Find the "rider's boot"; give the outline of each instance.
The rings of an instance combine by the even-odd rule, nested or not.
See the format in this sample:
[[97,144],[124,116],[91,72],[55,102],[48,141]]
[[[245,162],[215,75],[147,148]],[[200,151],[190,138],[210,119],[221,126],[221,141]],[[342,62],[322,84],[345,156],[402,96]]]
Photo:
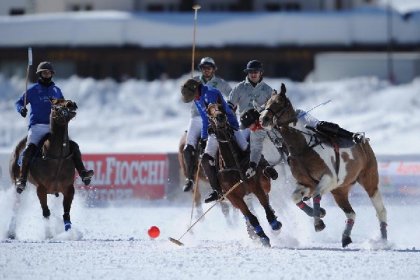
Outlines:
[[350,140],[357,144],[360,143],[364,143],[366,140],[364,134],[365,133],[354,133],[349,131],[342,128],[338,125],[337,124],[323,121],[322,121],[320,122],[319,122],[316,128],[319,131],[328,135],[335,136]]
[[275,180],[278,178],[278,174],[274,167],[272,167],[264,157],[262,154],[261,157],[259,164],[263,169],[263,174],[268,178],[273,179],[271,180]]
[[26,187],[27,178],[29,170],[30,163],[37,150],[37,146],[35,144],[31,143],[25,148],[25,149],[23,153],[22,162],[20,170],[19,178],[16,181],[17,192],[20,194]]
[[223,195],[222,196],[222,191],[218,181],[217,175],[217,171],[214,158],[209,155],[205,153],[202,158],[202,166],[206,175],[213,190],[209,195],[204,201],[206,203],[221,199]]
[[91,180],[94,174],[94,170],[86,170],[82,160],[82,156],[79,147],[77,143],[73,141],[70,141],[70,148],[73,154],[73,161],[75,165],[75,167],[79,174],[85,186],[88,186],[91,182]]
[[196,154],[194,147],[191,145],[186,145],[186,146],[183,151],[184,160],[186,172],[186,181],[182,191],[187,192],[193,189],[194,184],[194,174],[196,158],[195,154]]

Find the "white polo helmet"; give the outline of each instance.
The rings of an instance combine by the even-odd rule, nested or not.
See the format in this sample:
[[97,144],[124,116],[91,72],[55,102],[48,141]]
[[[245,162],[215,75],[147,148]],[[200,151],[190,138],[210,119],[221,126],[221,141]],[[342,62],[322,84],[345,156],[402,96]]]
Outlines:
[[209,57],[203,57],[198,65],[198,69],[200,70],[202,66],[207,65],[213,67],[216,71],[217,67],[213,58]]

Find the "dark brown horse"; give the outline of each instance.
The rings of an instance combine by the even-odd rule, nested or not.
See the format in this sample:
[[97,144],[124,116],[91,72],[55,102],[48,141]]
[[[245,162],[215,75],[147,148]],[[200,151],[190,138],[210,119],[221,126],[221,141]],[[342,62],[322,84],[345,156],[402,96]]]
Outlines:
[[[199,216],[203,213],[200,190],[199,185],[200,182],[209,182],[204,172],[201,167],[199,157],[201,152],[197,143],[197,151],[195,155],[193,170],[194,177],[195,183],[193,187],[193,196],[194,204],[197,209]],[[185,164],[184,153],[184,149],[186,142],[187,133],[185,132],[182,136],[179,143],[178,150],[178,161],[183,174],[187,179],[187,172]],[[227,223],[231,223],[229,218],[230,208],[228,204],[222,201],[220,204],[222,212],[227,219]]]
[[269,198],[268,194],[271,187],[271,183],[269,179],[263,175],[263,169],[259,164],[256,174],[252,177],[246,180],[244,174],[249,165],[249,154],[242,152],[236,143],[232,129],[228,124],[226,115],[221,106],[217,104],[209,104],[207,111],[210,122],[210,126],[216,136],[219,146],[219,151],[223,168],[218,171],[218,179],[221,187],[224,193],[228,192],[232,186],[233,186],[241,180],[245,181],[229,193],[227,197],[234,207],[238,208],[252,227],[258,237],[264,246],[271,246],[270,241],[260,225],[257,218],[250,210],[244,200],[245,195],[252,193],[256,196],[265,211],[267,219],[272,229],[276,231],[280,230],[282,225],[278,220],[272,208],[269,203]]
[[[76,116],[77,104],[69,100],[59,99],[53,99],[50,117],[50,135],[44,143],[41,150],[41,156],[36,156],[30,166],[28,179],[37,189],[37,193],[42,209],[43,216],[47,219],[50,215],[50,211],[47,204],[47,194],[54,194],[63,193],[63,200],[64,216],[63,214],[64,227],[67,232],[71,227],[70,210],[74,195],[75,166],[72,157],[68,132],[68,122]],[[15,182],[19,175],[18,157],[26,145],[26,137],[19,142],[12,155],[10,162],[11,181]]]
[[[267,129],[278,128],[285,142],[289,152],[288,162],[296,182],[296,188],[293,194],[293,200],[305,213],[314,218],[315,231],[320,231],[324,229],[325,225],[321,218],[325,215],[320,207],[320,201],[323,194],[331,192],[337,204],[344,212],[347,218],[346,225],[342,237],[342,246],[345,247],[352,242],[350,235],[356,215],[348,199],[349,192],[353,183],[358,182],[368,194],[375,209],[379,221],[382,240],[387,240],[387,215],[378,186],[378,168],[375,155],[368,141],[344,148],[334,147],[327,142],[319,141],[314,132],[306,127],[301,114],[297,114],[290,101],[286,96],[286,89],[283,84],[280,93],[272,96],[267,102],[265,108],[260,117],[260,121],[263,127]],[[304,200],[313,197],[313,208],[307,205]]]

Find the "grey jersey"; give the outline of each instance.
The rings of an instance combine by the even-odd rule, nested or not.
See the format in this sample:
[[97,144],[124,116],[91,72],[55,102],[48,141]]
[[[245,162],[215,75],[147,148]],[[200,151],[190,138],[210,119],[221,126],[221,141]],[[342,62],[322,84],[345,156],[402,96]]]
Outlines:
[[238,112],[240,116],[249,109],[254,108],[254,104],[259,107],[258,110],[269,100],[274,90],[269,85],[262,81],[253,87],[246,76],[246,79],[235,86],[230,93],[228,100],[236,106],[238,106]]
[[[223,96],[227,99],[232,88],[231,87],[225,80],[219,77],[215,76],[207,82],[205,82],[201,75],[199,76],[195,76],[194,79],[197,80],[201,81],[203,84],[208,85],[217,89],[221,92]],[[191,110],[191,117],[195,117],[200,115],[199,114],[196,106],[193,101],[192,103]]]

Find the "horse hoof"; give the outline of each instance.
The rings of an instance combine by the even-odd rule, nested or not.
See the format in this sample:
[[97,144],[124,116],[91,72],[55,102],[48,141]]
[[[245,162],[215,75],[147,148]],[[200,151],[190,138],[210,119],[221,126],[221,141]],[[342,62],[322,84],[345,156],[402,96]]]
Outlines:
[[326,210],[324,208],[320,208],[320,218],[324,218],[326,215]]
[[71,225],[72,225],[70,221],[64,221],[65,231],[67,231],[71,229]]
[[326,226],[325,225],[323,221],[321,220],[319,220],[315,225],[315,231],[318,232],[324,230]]
[[260,237],[261,245],[262,243],[263,247],[271,247],[270,241],[268,237]]
[[274,220],[274,221],[270,223],[270,225],[272,229],[272,230],[276,230],[276,231],[281,229],[282,225],[282,223],[276,220]]
[[344,248],[351,243],[352,243],[352,240],[350,236],[343,236],[342,241],[342,247]]
[[13,240],[16,238],[16,234],[12,232],[9,232],[8,235],[8,239]]

